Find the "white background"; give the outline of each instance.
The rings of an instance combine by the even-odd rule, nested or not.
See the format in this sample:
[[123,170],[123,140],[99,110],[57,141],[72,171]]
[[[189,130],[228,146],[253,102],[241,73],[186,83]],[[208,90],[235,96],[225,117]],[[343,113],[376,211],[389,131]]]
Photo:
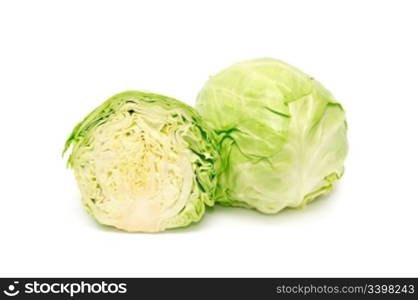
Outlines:
[[[0,276],[408,276],[418,276],[418,196],[418,90],[417,1],[81,1],[1,1],[0,13]],[[217,207],[208,212],[200,224],[161,234],[128,234],[106,229],[97,225],[83,211],[72,172],[66,169],[61,154],[64,142],[74,125],[91,110],[113,94],[128,89],[147,90],[169,95],[192,104],[197,93],[209,75],[240,60],[266,56],[275,57],[294,65],[319,79],[342,103],[347,111],[350,147],[345,175],[333,194],[312,204],[304,210],[288,210],[274,216],[266,216],[249,210]]]

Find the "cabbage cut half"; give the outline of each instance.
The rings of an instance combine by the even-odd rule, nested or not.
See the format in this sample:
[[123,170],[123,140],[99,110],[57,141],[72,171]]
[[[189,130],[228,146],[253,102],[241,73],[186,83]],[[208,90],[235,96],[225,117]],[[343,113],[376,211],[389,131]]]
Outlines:
[[170,228],[186,226],[201,219],[205,210],[205,205],[213,206],[213,194],[216,186],[215,165],[216,153],[208,134],[194,109],[172,98],[146,92],[128,91],[114,96],[97,108],[76,126],[66,143],[65,152],[72,144],[72,150],[68,161],[74,172],[82,197],[82,201],[86,209],[99,223],[116,227],[123,230],[133,232],[157,232]]
[[236,205],[254,208],[265,213],[275,213],[286,207],[301,207],[317,197],[330,191],[343,173],[343,166],[348,148],[346,133],[347,129],[345,113],[342,107],[320,83],[297,69],[276,59],[264,58],[238,63],[210,78],[199,94],[197,100],[197,110],[216,133],[216,137],[222,161],[222,167],[218,181],[219,187],[215,200],[225,205]]

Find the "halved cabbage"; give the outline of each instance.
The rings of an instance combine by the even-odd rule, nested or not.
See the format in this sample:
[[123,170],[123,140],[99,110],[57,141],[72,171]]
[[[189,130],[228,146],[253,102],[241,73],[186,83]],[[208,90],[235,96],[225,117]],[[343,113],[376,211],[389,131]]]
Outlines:
[[275,59],[263,58],[238,63],[210,78],[197,97],[197,110],[216,133],[222,161],[222,168],[218,181],[219,187],[215,200],[225,205],[234,205],[250,207],[265,213],[275,213],[286,207],[300,207],[322,194],[329,192],[335,183],[343,175],[343,165],[347,152],[346,123],[344,109],[323,86],[311,77],[291,66]]
[[216,153],[208,134],[194,109],[172,98],[146,92],[128,91],[112,97],[92,112],[76,126],[66,143],[64,152],[72,145],[72,152],[69,157],[69,165],[73,168],[85,208],[99,223],[116,227],[125,231],[140,232],[157,232],[170,228],[186,226],[201,219],[205,210],[205,205],[213,206],[213,195],[216,185]]

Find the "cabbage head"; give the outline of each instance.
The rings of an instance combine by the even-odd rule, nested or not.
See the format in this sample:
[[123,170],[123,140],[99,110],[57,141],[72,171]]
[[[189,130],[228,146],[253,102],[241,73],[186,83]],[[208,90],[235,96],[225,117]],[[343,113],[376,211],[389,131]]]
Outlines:
[[82,202],[88,213],[100,223],[131,232],[156,232],[171,228],[186,226],[201,219],[205,211],[205,205],[213,206],[213,194],[216,187],[216,152],[208,133],[194,109],[179,101],[165,96],[140,91],[128,91],[113,96],[93,111],[75,127],[66,144],[64,152],[72,145],[72,150],[68,162],[70,167],[74,170],[77,183],[82,195]]
[[210,78],[200,92],[197,99],[197,110],[215,133],[218,146],[221,154],[222,166],[218,180],[219,187],[216,193],[216,201],[226,205],[234,205],[254,208],[265,213],[275,213],[287,207],[302,207],[317,197],[330,191],[343,173],[343,166],[348,147],[346,134],[347,128],[344,109],[319,82],[295,68],[276,59],[263,58],[238,63]]

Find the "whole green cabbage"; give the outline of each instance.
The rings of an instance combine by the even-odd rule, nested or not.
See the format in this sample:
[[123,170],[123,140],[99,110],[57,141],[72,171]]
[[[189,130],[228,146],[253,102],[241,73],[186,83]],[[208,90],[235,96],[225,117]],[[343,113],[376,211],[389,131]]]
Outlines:
[[216,162],[217,153],[210,139],[210,135],[204,127],[201,119],[193,108],[174,99],[160,95],[145,92],[129,91],[114,96],[90,113],[86,118],[75,127],[66,144],[64,152],[72,145],[72,151],[69,157],[69,164],[74,170],[85,208],[99,223],[116,227],[126,231],[157,232],[168,228],[181,227],[200,220],[205,210],[205,205],[214,205],[213,196],[216,186]]
[[348,149],[346,133],[347,129],[344,109],[318,81],[287,64],[271,58],[263,58],[238,63],[210,78],[199,94],[197,100],[197,110],[208,123],[215,133],[222,161],[222,169],[219,176],[216,200],[225,205],[234,205],[254,208],[265,213],[275,213],[286,207],[301,207],[322,194],[329,192],[343,173],[343,165]]

